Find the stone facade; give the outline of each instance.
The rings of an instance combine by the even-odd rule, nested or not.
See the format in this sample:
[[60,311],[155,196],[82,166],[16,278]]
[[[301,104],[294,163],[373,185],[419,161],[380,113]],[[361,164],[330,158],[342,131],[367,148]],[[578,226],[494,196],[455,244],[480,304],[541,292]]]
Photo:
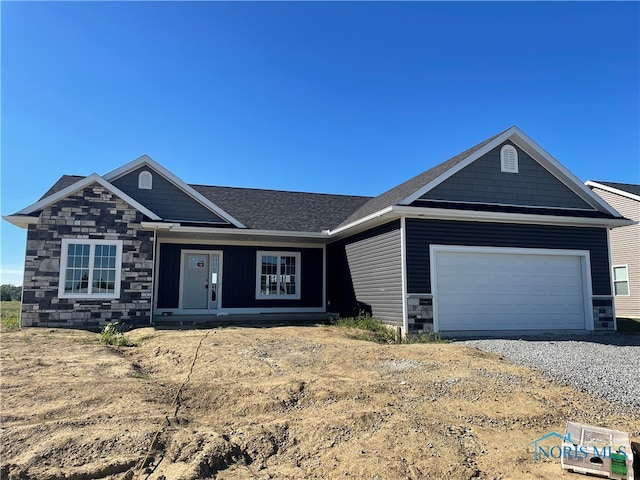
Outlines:
[[594,325],[594,331],[603,331],[614,330],[615,326],[613,308],[613,304],[614,300],[612,296],[608,298],[592,298]]
[[433,311],[433,300],[431,295],[409,294],[407,299],[408,321],[408,334],[434,332]]
[[[54,327],[97,329],[115,320],[130,325],[150,325],[153,264],[153,231],[143,230],[141,222],[145,219],[144,215],[105,188],[96,183],[43,209],[36,225],[30,225],[28,229],[21,320],[21,326]],[[59,298],[58,291],[60,277],[62,238],[80,239],[122,240],[122,256],[120,294],[116,299]]]

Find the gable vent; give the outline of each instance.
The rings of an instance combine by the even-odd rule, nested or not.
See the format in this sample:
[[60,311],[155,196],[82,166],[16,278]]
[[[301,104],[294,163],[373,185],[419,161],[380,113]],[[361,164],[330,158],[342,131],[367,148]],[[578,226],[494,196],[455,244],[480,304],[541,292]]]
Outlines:
[[517,151],[515,147],[511,145],[504,145],[501,149],[500,153],[501,165],[501,172],[510,173],[518,173],[518,156]]
[[141,189],[152,189],[152,174],[148,171],[144,171],[140,172],[138,179],[138,188]]

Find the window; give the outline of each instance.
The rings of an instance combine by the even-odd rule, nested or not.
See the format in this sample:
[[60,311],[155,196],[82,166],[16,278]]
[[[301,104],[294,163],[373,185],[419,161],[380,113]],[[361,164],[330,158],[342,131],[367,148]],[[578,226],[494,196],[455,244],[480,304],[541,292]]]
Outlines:
[[628,269],[626,265],[622,266],[614,266],[613,271],[614,291],[616,296],[629,296],[630,294],[629,284],[628,277]]
[[300,252],[279,252],[257,251],[256,299],[300,299]]
[[83,297],[106,298],[118,298],[120,291],[120,282],[122,247],[122,241],[108,241],[81,239],[62,239],[62,246],[59,291],[59,298],[79,298]]
[[138,188],[141,189],[152,189],[152,174],[148,171],[144,171],[140,172],[138,179]]
[[501,165],[501,172],[510,173],[518,173],[518,155],[517,151],[515,147],[511,145],[504,145],[501,149],[500,153]]

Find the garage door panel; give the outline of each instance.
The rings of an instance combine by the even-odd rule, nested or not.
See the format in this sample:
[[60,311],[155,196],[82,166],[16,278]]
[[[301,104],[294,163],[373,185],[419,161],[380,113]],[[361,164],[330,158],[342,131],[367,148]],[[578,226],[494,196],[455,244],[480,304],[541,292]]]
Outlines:
[[584,282],[581,257],[576,255],[556,255],[520,253],[436,251],[434,263],[438,325],[440,330],[524,330],[547,329],[585,329]]

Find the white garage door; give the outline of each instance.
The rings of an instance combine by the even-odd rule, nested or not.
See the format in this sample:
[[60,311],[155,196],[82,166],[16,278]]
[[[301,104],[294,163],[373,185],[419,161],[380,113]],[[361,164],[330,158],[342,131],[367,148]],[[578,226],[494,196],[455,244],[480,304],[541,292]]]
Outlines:
[[540,250],[522,249],[479,248],[471,251],[467,248],[433,246],[431,255],[438,331],[525,330],[583,329],[589,328],[585,322],[585,257],[580,254],[561,254]]

